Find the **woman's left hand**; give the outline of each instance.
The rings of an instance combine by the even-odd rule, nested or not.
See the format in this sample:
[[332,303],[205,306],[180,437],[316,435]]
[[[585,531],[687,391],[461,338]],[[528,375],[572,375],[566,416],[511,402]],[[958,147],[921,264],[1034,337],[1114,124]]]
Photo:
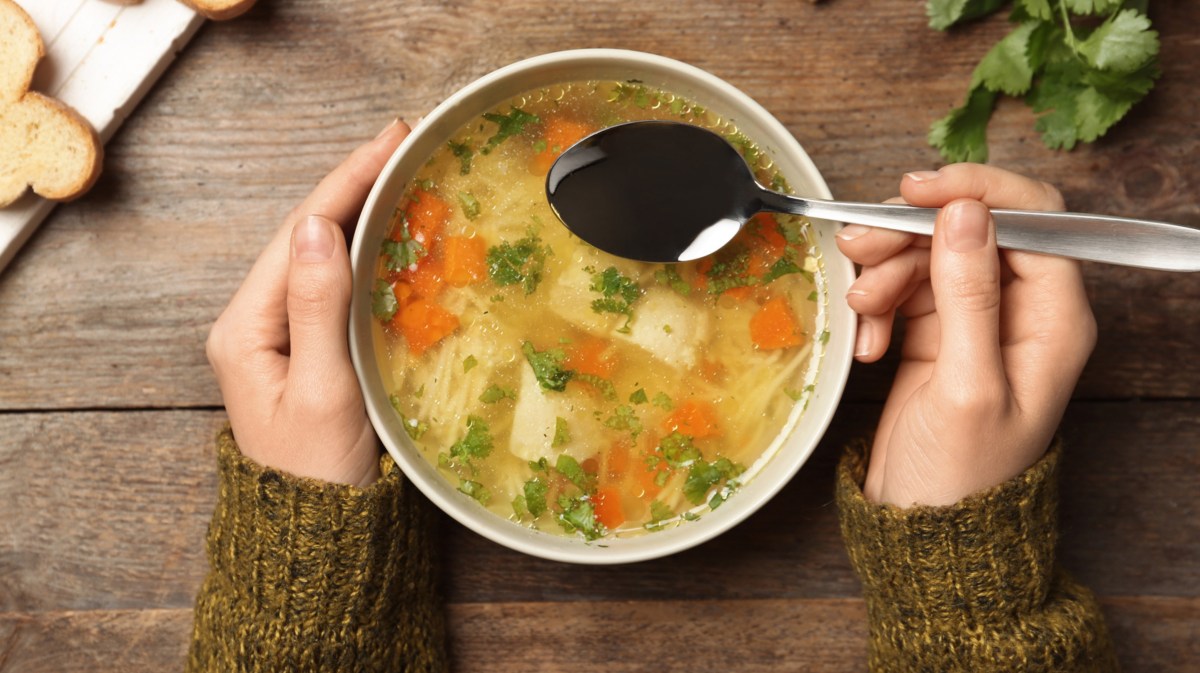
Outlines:
[[347,240],[371,187],[387,160],[410,130],[403,122],[396,121],[345,160],[288,216],[210,332],[205,349],[223,395],[235,439],[244,455],[260,464],[300,476],[363,487],[379,479],[379,443],[368,420],[348,349],[348,316],[352,285]]

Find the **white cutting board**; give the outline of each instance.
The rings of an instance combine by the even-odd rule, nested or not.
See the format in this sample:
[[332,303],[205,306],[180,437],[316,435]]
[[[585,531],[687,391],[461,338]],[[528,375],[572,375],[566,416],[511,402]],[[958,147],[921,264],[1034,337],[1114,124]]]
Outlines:
[[[105,143],[109,140],[140,100],[204,21],[202,16],[175,0],[145,0],[140,4],[126,6],[105,0],[15,0],[36,23],[46,48],[46,56],[39,65],[33,83],[33,89],[64,101],[90,121]],[[0,211],[0,273],[23,244],[54,207],[54,203],[29,192],[16,202]]]

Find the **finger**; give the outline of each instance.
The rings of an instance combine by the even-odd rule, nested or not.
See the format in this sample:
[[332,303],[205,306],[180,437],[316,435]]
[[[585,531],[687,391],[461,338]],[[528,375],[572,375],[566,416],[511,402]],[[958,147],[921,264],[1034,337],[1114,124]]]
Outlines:
[[290,358],[287,378],[289,391],[307,398],[309,393],[316,394],[337,384],[351,368],[347,346],[348,316],[352,282],[350,266],[344,236],[336,223],[319,215],[313,215],[296,225],[293,232],[286,295],[286,307],[290,341]]
[[900,191],[905,200],[913,205],[925,207],[941,207],[958,198],[969,198],[979,201],[992,208],[1004,208],[1042,210],[1065,210],[1063,199],[1057,189],[1047,183],[991,166],[967,163],[948,165],[937,171],[923,171],[906,174],[901,182]]
[[1007,391],[999,340],[1000,310],[1000,262],[995,243],[994,227],[988,208],[978,201],[962,198],[947,205],[939,213],[935,228],[931,260],[931,282],[940,325],[939,351],[933,374],[942,392],[963,401],[979,401]]
[[319,214],[340,224],[343,220],[352,219],[361,208],[367,194],[386,161],[408,133],[408,126],[398,121],[391,124],[373,140],[357,149],[321,182],[311,195],[294,211],[260,255],[227,309],[235,323],[256,328],[273,336],[261,345],[265,348],[278,349],[287,345],[287,322],[286,303],[290,240],[296,224],[303,219],[299,214]]
[[[911,246],[928,247],[928,238],[907,233],[855,224],[850,224],[841,229],[836,235],[838,247],[847,257],[857,264],[868,266],[879,264],[893,255]],[[904,204],[903,199],[895,196],[884,203]]]
[[909,248],[888,259],[879,265],[864,267],[859,277],[850,287],[847,294],[847,300],[856,313],[875,315],[895,310],[915,288],[917,284],[929,278],[930,251],[918,248]]
[[864,315],[859,318],[854,357],[861,362],[868,363],[878,361],[886,352],[890,344],[891,336],[894,320],[894,313],[890,311],[879,315]]

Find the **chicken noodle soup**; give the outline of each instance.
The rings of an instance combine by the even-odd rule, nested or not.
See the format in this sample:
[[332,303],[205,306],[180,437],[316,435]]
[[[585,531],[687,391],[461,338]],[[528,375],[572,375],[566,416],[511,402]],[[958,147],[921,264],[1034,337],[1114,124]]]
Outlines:
[[739,148],[765,184],[788,189],[763,152],[728,123],[683,98],[638,84],[585,82],[530,92],[485,114],[450,138],[407,187],[380,253],[372,303],[384,385],[415,447],[460,491],[498,515],[542,530],[593,539],[643,533],[683,524],[717,508],[766,462],[811,393],[820,347],[825,337],[821,270],[808,223],[799,218],[759,214],[732,243],[713,257],[678,265],[645,264],[614,257],[583,243],[556,220],[544,193],[545,175],[558,154],[587,134],[616,123],[646,119],[680,119],[722,132]]

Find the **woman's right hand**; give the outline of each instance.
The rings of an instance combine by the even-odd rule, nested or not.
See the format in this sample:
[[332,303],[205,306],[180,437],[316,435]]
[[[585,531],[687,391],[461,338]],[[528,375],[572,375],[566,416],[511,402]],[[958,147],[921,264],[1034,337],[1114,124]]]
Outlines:
[[899,185],[903,201],[917,206],[941,208],[932,238],[852,225],[838,233],[838,247],[863,269],[846,298],[860,317],[856,357],[863,362],[877,361],[888,348],[896,312],[906,317],[901,362],[874,439],[864,490],[867,500],[901,506],[949,504],[1014,477],[1036,462],[1048,448],[1074,387],[1095,342],[1096,330],[1077,261],[1012,250],[997,251],[994,225],[988,207],[1063,211],[1062,195],[1051,185],[996,168],[972,164],[955,164],[937,171],[907,174]]

